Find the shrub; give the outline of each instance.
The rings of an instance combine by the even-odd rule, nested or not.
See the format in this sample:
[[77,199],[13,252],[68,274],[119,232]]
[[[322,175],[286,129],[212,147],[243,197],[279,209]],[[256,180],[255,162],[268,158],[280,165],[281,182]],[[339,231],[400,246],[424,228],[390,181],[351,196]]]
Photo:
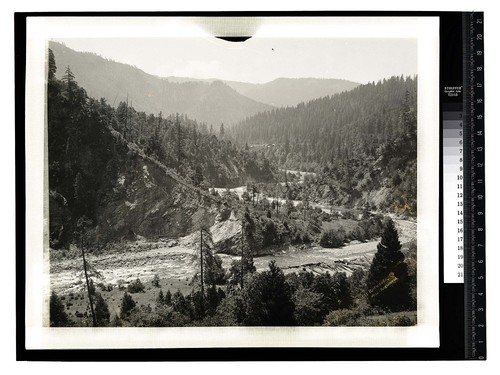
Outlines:
[[96,289],[92,279],[90,279],[89,282],[89,292],[93,297],[96,293]]
[[359,300],[366,300],[366,276],[367,272],[365,272],[363,268],[357,268],[348,279],[353,298]]
[[283,271],[276,265],[275,261],[269,262],[269,270],[257,273],[245,287],[245,291],[247,308],[245,323],[248,325],[281,326],[294,325],[295,323],[293,314],[294,310],[294,304],[292,300],[292,291],[290,286],[286,281]]
[[323,233],[320,240],[320,244],[322,247],[329,248],[337,248],[343,246],[345,237],[345,233],[339,229],[337,230],[328,230],[324,232]]
[[248,202],[251,200],[249,193],[246,191],[245,190],[242,194],[242,200]]
[[50,326],[55,327],[62,327],[68,325],[69,321],[68,317],[64,309],[64,305],[58,295],[53,291],[50,298],[50,308],[49,312],[50,316]]
[[111,323],[111,326],[116,327],[122,327],[123,325],[121,320],[117,313],[115,315]]
[[127,288],[128,292],[133,293],[145,292],[144,291],[145,287],[139,278],[137,278],[137,279],[130,283]]
[[350,286],[346,276],[343,272],[336,272],[333,276],[327,272],[328,273],[318,275],[314,277],[311,288],[313,291],[321,295],[321,306],[322,316],[324,316],[330,311],[345,308],[351,308],[353,301]]
[[344,309],[335,310],[330,312],[325,318],[323,325],[328,326],[351,326],[356,325],[356,319],[360,316],[360,312],[355,310]]
[[297,289],[293,296],[293,301],[295,305],[294,316],[295,320],[297,324],[303,326],[314,325],[321,323],[322,319],[321,308],[321,294],[315,292],[310,289],[301,287]]
[[160,286],[160,279],[158,275],[159,274],[155,274],[153,279],[152,281],[152,285],[157,288],[161,287]]
[[160,289],[160,290],[157,297],[156,302],[156,306],[165,304],[165,299],[162,289]]
[[164,304],[169,305],[173,304],[172,303],[172,295],[170,291],[171,290],[167,290],[167,291],[164,297]]
[[172,299],[171,305],[173,309],[173,310],[187,317],[192,317],[194,313],[192,304],[191,303],[191,299],[186,298],[180,291],[181,290],[178,290],[173,294]]
[[262,233],[263,238],[262,242],[262,246],[265,247],[270,246],[278,242],[277,236],[278,237],[275,224],[273,220],[268,218],[265,222],[263,226]]
[[130,295],[126,292],[125,292],[123,296],[121,306],[120,313],[120,317],[123,319],[127,317],[134,308],[136,305],[136,303]]
[[96,293],[95,311],[95,315],[97,322],[99,326],[107,326],[109,323],[110,314],[109,310],[108,305],[105,301],[100,293]]
[[416,325],[416,315],[414,315],[411,317],[407,315],[398,315],[400,316],[396,317],[395,322],[394,322],[396,326],[411,326]]

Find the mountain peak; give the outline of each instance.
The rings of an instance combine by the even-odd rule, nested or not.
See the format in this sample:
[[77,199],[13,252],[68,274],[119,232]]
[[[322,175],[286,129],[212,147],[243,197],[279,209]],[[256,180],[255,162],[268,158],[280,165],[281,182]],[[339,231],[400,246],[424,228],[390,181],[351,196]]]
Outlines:
[[[155,114],[161,111],[165,114],[174,113],[183,113],[200,122],[215,124],[225,123],[229,125],[260,112],[272,109],[270,105],[261,103],[243,95],[219,80],[209,80],[175,79],[175,77],[161,78],[147,73],[136,67],[106,59],[93,53],[77,52],[60,43],[50,42],[49,46],[53,51],[58,67],[70,66],[77,82],[93,97],[104,98],[113,106],[128,99],[138,111]],[[64,69],[59,69],[55,75],[60,78],[64,73]]]

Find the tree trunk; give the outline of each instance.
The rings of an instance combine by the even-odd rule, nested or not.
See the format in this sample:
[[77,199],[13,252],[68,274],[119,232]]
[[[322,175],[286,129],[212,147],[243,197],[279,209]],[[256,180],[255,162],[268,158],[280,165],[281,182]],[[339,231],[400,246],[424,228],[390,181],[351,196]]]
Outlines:
[[81,239],[81,248],[83,260],[84,271],[86,282],[89,300],[91,311],[93,323],[93,327],[97,327],[97,323],[94,311],[92,296],[90,291],[90,287],[86,263],[84,250],[83,239],[83,234],[82,232]]

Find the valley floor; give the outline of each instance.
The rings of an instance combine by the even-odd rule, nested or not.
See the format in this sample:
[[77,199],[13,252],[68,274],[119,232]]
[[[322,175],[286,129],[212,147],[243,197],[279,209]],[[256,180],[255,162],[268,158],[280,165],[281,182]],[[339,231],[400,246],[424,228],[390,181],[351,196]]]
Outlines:
[[[159,289],[152,286],[151,282],[155,274],[159,276],[161,287],[165,293],[168,289],[173,293],[179,289],[184,295],[192,290],[190,282],[197,269],[196,253],[197,247],[192,235],[175,240],[161,240],[153,243],[142,239],[133,242],[123,243],[123,246],[101,255],[87,254],[87,260],[103,277],[94,278],[94,283],[114,287],[109,291],[100,291],[108,302],[111,315],[118,314],[123,293],[122,287],[139,277],[146,287],[145,293],[133,294],[139,304],[153,305]],[[331,272],[345,272],[348,276],[357,268],[368,269],[375,252],[379,239],[363,243],[354,241],[341,248],[328,249],[317,246],[291,246],[273,250],[273,254],[254,258],[254,263],[258,271],[265,270],[271,260],[275,260],[278,266],[286,273],[308,270],[316,273]],[[84,287],[85,279],[82,270],[82,261],[79,257],[68,259],[50,261],[50,285],[52,290],[65,298],[65,305],[70,302],[67,312],[74,316],[77,311],[81,313],[87,309],[87,300]],[[416,239],[417,222],[413,221],[395,219],[402,245]],[[220,253],[224,268],[228,269],[232,261],[240,257]]]

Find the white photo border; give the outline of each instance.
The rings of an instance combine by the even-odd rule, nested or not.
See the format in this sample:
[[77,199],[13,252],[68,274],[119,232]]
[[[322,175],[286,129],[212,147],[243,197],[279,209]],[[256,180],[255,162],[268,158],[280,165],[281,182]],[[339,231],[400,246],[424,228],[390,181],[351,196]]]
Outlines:
[[[439,17],[261,17],[255,37],[313,38],[415,38],[418,46],[418,126],[417,241],[417,325],[412,327],[195,327],[163,328],[53,328],[44,324],[49,298],[48,235],[47,194],[46,125],[46,72],[47,42],[52,39],[63,38],[118,37],[208,37],[201,25],[202,17],[27,17],[26,65],[26,240],[25,341],[26,349],[93,349],[166,348],[286,347],[370,347],[389,348],[412,347],[439,347],[439,89]],[[218,22],[215,17],[209,22]]]

